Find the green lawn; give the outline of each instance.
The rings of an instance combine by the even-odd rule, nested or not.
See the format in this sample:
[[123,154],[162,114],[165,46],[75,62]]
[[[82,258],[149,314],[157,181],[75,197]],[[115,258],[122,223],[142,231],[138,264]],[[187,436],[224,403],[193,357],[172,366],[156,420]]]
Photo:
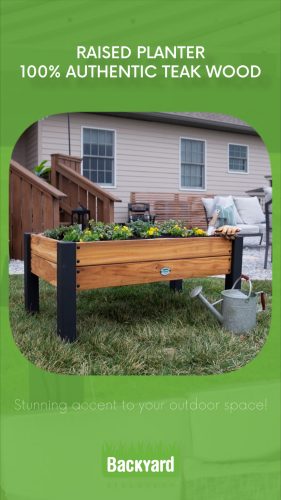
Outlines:
[[106,375],[162,375],[215,374],[238,369],[257,355],[264,343],[269,330],[271,309],[271,281],[256,281],[253,288],[257,291],[263,289],[267,294],[267,311],[259,315],[258,326],[247,336],[234,336],[224,331],[216,320],[197,299],[189,299],[189,292],[196,285],[203,284],[204,294],[212,301],[217,299],[224,284],[222,279],[189,280],[185,282],[183,293],[171,293],[166,282],[147,285],[95,290],[79,293],[77,303],[78,327],[78,340],[72,344],[62,343],[56,334],[56,293],[54,288],[45,283],[40,282],[40,313],[32,316],[25,312],[23,304],[23,276],[12,276],[10,282],[10,317],[13,334],[18,347],[31,362],[46,370],[59,373],[87,375],[101,374]]

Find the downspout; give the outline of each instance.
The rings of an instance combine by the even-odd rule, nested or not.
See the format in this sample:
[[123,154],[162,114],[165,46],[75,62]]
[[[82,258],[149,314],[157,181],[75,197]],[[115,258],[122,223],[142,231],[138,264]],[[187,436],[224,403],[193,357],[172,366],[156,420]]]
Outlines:
[[71,114],[67,113],[68,130],[68,153],[70,157],[71,155],[71,146],[70,129],[70,115]]

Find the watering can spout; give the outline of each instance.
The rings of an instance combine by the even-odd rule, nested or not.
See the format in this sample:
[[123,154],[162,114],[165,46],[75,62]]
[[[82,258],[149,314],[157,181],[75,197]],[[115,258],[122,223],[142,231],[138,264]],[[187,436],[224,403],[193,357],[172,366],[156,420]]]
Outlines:
[[198,286],[191,291],[190,296],[191,298],[198,297],[201,301],[209,310],[216,318],[220,323],[223,323],[223,317],[215,307],[205,298],[201,292],[202,292],[202,286]]

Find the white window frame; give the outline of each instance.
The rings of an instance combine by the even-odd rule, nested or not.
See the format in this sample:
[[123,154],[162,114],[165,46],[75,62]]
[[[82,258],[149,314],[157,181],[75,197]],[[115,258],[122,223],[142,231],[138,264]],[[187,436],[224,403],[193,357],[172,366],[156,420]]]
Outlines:
[[[193,191],[202,192],[206,192],[207,190],[207,143],[206,139],[196,137],[192,137],[180,136],[179,143],[179,190],[182,191],[187,191],[191,192]],[[190,140],[204,142],[204,187],[200,188],[190,187],[183,187],[181,184],[181,165],[182,161],[181,156],[181,142],[183,139],[186,140]]]
[[[249,173],[250,161],[249,150],[249,146],[248,144],[244,144],[232,142],[229,142],[227,146],[227,153],[228,169],[228,173],[231,174],[240,175],[240,174],[244,175],[248,175]],[[231,170],[230,167],[230,146],[233,146],[242,146],[247,148],[247,171],[235,170]]]
[[106,189],[116,189],[117,187],[117,163],[116,154],[117,150],[116,139],[117,136],[116,129],[112,129],[103,127],[101,127],[98,125],[92,126],[94,125],[83,125],[81,128],[81,156],[82,160],[81,165],[81,175],[85,175],[83,173],[83,160],[84,154],[83,141],[84,129],[101,130],[107,131],[109,132],[113,132],[114,136],[114,150],[113,148],[114,156],[113,164],[114,172],[114,184],[109,184],[95,183],[102,187]]

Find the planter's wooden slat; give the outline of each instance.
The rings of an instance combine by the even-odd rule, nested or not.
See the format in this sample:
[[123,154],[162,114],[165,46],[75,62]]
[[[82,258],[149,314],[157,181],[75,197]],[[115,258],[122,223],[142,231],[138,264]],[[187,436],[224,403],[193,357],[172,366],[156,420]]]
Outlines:
[[[221,256],[217,257],[213,257],[195,258],[183,260],[171,260],[148,262],[143,262],[103,265],[79,267],[77,277],[77,288],[80,290],[144,283],[173,280],[187,278],[191,278],[209,276],[215,274],[229,274],[231,271],[231,260],[230,256]],[[160,271],[163,267],[167,267],[171,269],[169,276],[161,276]]]
[[49,261],[54,262],[56,263],[57,259],[57,241],[50,238],[45,237],[41,235],[36,235],[32,234],[31,237],[31,248],[32,254],[35,254]]
[[225,239],[216,237],[205,238],[207,237],[200,238],[196,237],[191,239],[166,239],[144,240],[132,240],[118,241],[81,243],[77,244],[77,254],[78,266],[132,262],[149,261],[153,261],[159,258],[168,260],[199,257],[231,255],[231,242]]
[[32,252],[31,261],[31,269],[32,273],[38,276],[51,284],[55,286],[57,285],[57,265],[53,262],[47,261],[46,259],[42,258],[37,255],[33,253]]

